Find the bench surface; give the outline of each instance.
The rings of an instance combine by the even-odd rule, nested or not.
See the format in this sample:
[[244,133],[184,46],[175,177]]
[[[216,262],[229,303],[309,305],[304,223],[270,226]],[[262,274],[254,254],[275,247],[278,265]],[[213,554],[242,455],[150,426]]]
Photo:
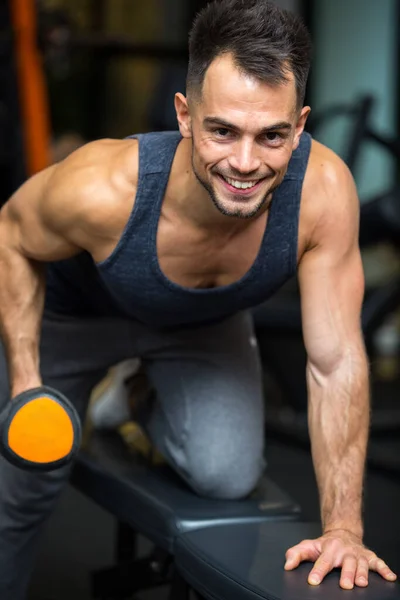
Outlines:
[[117,434],[102,434],[95,432],[77,459],[71,477],[71,483],[89,498],[162,548],[171,551],[176,537],[179,533],[199,528],[231,523],[258,522],[273,519],[297,519],[300,512],[299,506],[267,476],[263,477],[258,487],[248,499],[237,501],[211,500],[197,496],[167,465],[151,467],[137,460]]
[[355,588],[351,591],[343,590],[339,587],[340,569],[335,570],[317,587],[310,586],[307,582],[308,575],[312,567],[312,563],[304,563],[296,570],[289,572],[284,571],[285,556],[286,550],[304,539],[312,539],[321,535],[320,525],[312,523],[290,522],[268,522],[223,526],[184,533],[176,542],[175,562],[180,573],[189,584],[207,599],[214,600],[325,600],[400,600],[400,584],[387,582],[375,573],[369,574],[369,586],[365,588]]

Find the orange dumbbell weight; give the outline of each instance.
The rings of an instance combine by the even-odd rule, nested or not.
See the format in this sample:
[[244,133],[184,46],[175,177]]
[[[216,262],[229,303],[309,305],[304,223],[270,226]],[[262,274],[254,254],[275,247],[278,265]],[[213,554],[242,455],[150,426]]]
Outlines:
[[0,451],[9,462],[25,470],[33,470],[48,471],[56,469],[70,462],[78,451],[81,439],[81,424],[78,414],[68,399],[59,392],[47,386],[43,386],[26,391],[16,396],[0,416]]

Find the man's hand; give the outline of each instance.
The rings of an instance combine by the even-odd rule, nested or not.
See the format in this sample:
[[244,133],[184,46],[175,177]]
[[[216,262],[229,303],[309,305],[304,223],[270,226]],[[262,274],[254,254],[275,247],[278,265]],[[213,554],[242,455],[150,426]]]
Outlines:
[[369,570],[377,572],[388,581],[394,581],[398,578],[385,563],[363,545],[361,538],[346,530],[338,530],[328,531],[322,536],[314,540],[305,540],[287,551],[286,558],[285,570],[292,570],[298,567],[301,562],[310,561],[315,563],[308,577],[308,584],[313,585],[319,585],[325,577],[332,569],[341,567],[340,587],[347,590],[353,589],[354,585],[365,588],[368,584],[368,576]]

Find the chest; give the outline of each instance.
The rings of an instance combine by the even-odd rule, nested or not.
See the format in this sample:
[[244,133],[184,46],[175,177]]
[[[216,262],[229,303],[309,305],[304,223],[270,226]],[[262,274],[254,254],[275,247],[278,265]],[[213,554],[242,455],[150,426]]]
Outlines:
[[156,240],[157,256],[159,266],[165,277],[175,283],[187,288],[211,288],[229,285],[241,279],[252,267],[258,256],[264,237],[267,221],[267,213],[237,232],[205,232],[174,219],[161,217],[159,222]]

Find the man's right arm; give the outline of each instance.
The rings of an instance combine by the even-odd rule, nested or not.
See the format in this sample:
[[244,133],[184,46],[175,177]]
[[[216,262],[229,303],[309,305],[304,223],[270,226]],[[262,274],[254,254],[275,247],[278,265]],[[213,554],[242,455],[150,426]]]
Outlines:
[[99,140],[90,143],[73,153],[63,161],[33,176],[23,184],[0,210],[0,334],[6,349],[12,397],[28,389],[41,385],[39,358],[39,340],[45,290],[45,263],[68,258],[84,250],[90,253],[95,260],[115,246],[131,210],[137,182],[137,140]]
[[[32,177],[22,185],[2,208],[0,212],[0,332],[4,345],[7,358],[11,392],[12,397],[28,389],[41,385],[39,366],[39,345],[40,327],[43,310],[45,287],[45,262],[70,257],[81,250],[62,234],[62,227],[57,231],[54,212],[59,204],[56,199],[48,203],[48,191],[58,166],[52,166]],[[57,208],[62,211],[62,205]]]

